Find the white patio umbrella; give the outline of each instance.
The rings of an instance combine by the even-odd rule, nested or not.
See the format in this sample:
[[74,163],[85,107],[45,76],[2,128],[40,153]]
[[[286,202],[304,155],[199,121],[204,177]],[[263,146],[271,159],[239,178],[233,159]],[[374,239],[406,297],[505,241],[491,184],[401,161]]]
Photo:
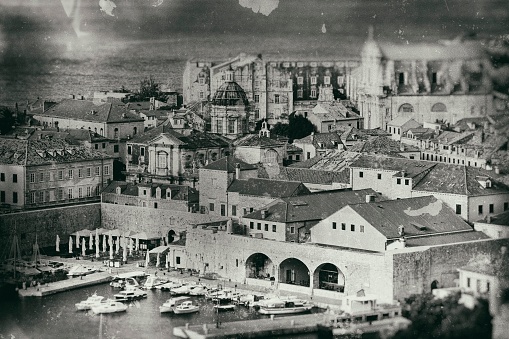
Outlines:
[[167,253],[166,256],[166,261],[165,268],[168,269],[169,267],[169,253]]
[[[123,250],[123,261],[126,262],[127,262],[127,245],[126,247],[124,243]],[[125,240],[124,242],[126,242]]]
[[116,248],[115,253],[118,254],[120,249],[120,236],[117,236],[116,243]]
[[56,252],[60,252],[60,239],[58,235],[56,237]]
[[139,249],[139,238],[140,237],[136,236],[135,241],[135,248],[137,252]]
[[89,239],[89,249],[92,250],[93,248],[93,236],[92,232],[90,232]]
[[107,249],[107,238],[106,240],[107,236],[104,234],[103,233],[102,249],[102,250],[104,253]]
[[69,238],[69,253],[73,253],[73,241],[71,235]]
[[156,267],[159,267],[160,265],[160,255],[158,252],[157,255]]
[[150,262],[149,252],[147,248],[146,256],[145,267],[147,268]]
[[96,254],[96,258],[99,258],[100,257],[99,242],[99,238],[98,229],[96,229],[95,236],[95,246]]
[[80,246],[80,236],[79,232],[76,232],[76,247],[79,248]]
[[132,256],[133,248],[133,239],[131,238],[129,238],[129,255]]
[[111,234],[110,233],[109,240],[109,259],[112,260],[113,258],[113,238]]
[[86,254],[86,247],[85,238],[83,238],[82,241],[82,256],[85,256]]

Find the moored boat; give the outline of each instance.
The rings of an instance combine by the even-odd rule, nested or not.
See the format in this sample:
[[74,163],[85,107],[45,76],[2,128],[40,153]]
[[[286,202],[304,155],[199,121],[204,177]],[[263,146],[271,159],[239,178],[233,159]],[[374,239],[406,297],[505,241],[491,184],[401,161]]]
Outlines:
[[176,314],[183,314],[194,313],[199,311],[199,306],[194,304],[193,303],[192,301],[188,300],[189,301],[185,301],[175,307],[174,312]]
[[163,313],[174,312],[175,307],[179,305],[181,303],[185,301],[189,300],[189,297],[181,296],[183,297],[176,297],[168,299],[163,305],[159,307],[160,311],[160,313]]
[[287,301],[281,300],[279,301],[273,301],[264,305],[262,305],[258,311],[261,314],[273,315],[284,314],[293,314],[305,312],[310,310],[313,306],[296,300],[294,301]]
[[160,289],[164,291],[173,290],[171,289],[177,288],[183,285],[182,284],[177,282],[175,282],[171,281],[164,284],[156,286],[156,289]]
[[168,279],[152,275],[150,275],[145,282],[142,287],[144,289],[153,289],[160,285],[166,284],[168,281]]
[[190,288],[189,294],[193,296],[203,296],[207,293],[208,289],[207,290],[206,286],[201,285],[197,285]]
[[115,300],[118,301],[129,301],[141,299],[147,297],[147,293],[144,291],[137,288],[130,288],[125,290],[124,290],[114,295]]
[[88,297],[87,299],[75,304],[76,307],[78,311],[89,310],[94,305],[98,304],[102,302],[104,298],[103,296],[98,296],[95,292],[94,294]]
[[109,301],[111,302],[106,302],[93,305],[91,307],[92,312],[96,314],[113,313],[119,312],[123,312],[127,310],[128,306],[117,301]]
[[95,272],[97,270],[93,267],[89,267],[82,265],[74,265],[69,271],[67,275],[70,277],[82,276],[90,274]]

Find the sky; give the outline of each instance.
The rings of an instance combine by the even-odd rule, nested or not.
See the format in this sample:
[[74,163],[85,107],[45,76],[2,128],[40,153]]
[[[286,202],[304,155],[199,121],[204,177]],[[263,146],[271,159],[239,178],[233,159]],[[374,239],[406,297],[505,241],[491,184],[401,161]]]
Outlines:
[[[506,0],[482,0],[468,1],[468,7],[465,0],[0,0],[0,65],[29,60],[31,55],[41,57],[47,54],[54,55],[66,39],[84,39],[93,40],[99,46],[108,42],[153,39],[164,39],[177,33],[181,34],[205,36],[215,34],[265,36],[282,35],[299,43],[298,36],[327,34],[336,38],[351,36],[365,38],[368,26],[374,25],[376,37],[382,40],[407,42],[422,39],[451,38],[463,32],[474,32],[481,35],[492,35],[509,34],[509,7]],[[74,2],[78,5],[78,21],[69,17]]]

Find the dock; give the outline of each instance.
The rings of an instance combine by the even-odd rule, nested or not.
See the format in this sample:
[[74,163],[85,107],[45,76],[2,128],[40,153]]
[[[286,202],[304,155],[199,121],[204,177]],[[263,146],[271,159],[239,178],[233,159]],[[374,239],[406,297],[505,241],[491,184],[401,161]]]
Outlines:
[[311,333],[317,333],[319,324],[330,324],[330,315],[323,313],[316,313],[313,314],[267,318],[255,320],[221,323],[219,327],[214,324],[209,324],[175,327],[173,330],[173,335],[180,338],[200,339],[211,338],[240,338],[275,337],[285,335]]
[[108,272],[102,272],[98,273],[94,273],[87,275],[79,277],[72,278],[38,286],[32,287],[27,287],[27,289],[19,289],[18,292],[19,296],[24,297],[41,297],[57,293],[71,290],[83,287],[88,286],[109,282],[111,279],[112,274]]

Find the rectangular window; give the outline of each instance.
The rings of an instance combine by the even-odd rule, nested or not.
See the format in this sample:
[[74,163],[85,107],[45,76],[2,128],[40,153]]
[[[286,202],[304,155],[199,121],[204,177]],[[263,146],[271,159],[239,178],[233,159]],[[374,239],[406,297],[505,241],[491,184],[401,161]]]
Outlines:
[[43,172],[39,172],[39,182],[43,182],[44,180],[44,173]]
[[360,227],[359,231],[362,233],[364,233],[364,226],[362,225],[360,225]]
[[509,208],[509,202],[504,202],[504,211],[507,211]]
[[272,225],[272,232],[276,232],[276,225]]
[[471,279],[469,278],[467,278],[467,287],[470,287],[471,285]]
[[312,76],[310,79],[311,83],[311,85],[316,85],[317,81],[317,77],[316,76]]
[[232,209],[231,212],[232,216],[236,216],[237,212],[237,207],[236,205],[232,205]]
[[337,79],[338,85],[340,85],[340,86],[344,84],[345,80],[345,77],[343,76],[338,76]]
[[209,203],[209,211],[214,211],[214,203]]
[[259,109],[255,109],[255,120],[259,120],[260,118],[260,111]]
[[91,177],[92,170],[89,166],[86,170],[86,173],[87,177]]
[[337,229],[337,223],[336,222],[332,222],[332,229]]
[[39,191],[38,194],[38,201],[41,203],[45,202],[44,201],[44,196],[45,198],[44,191]]
[[140,147],[140,156],[145,156],[145,148],[144,147]]
[[317,96],[317,92],[316,89],[312,88],[310,92],[310,97],[314,98]]
[[12,201],[13,199],[13,204],[17,204],[18,202],[18,194],[17,192],[13,192]]
[[105,166],[104,167],[104,175],[109,175],[109,166],[107,165]]
[[13,183],[17,183],[18,181],[18,179],[17,174],[13,174],[12,178],[13,182]]
[[243,215],[246,215],[248,213],[246,208],[243,208]]
[[489,204],[489,213],[494,213],[494,204]]
[[401,183],[401,179],[399,178],[397,178],[397,184],[400,185]]
[[254,222],[250,222],[250,229],[254,229]]
[[87,191],[86,196],[89,197],[91,196],[92,189],[89,185],[87,188]]
[[79,187],[78,190],[78,198],[82,198],[83,196],[83,191],[82,187]]
[[461,214],[461,206],[460,204],[456,204],[456,214]]
[[36,192],[30,192],[30,203],[33,204],[35,203],[36,197]]
[[330,76],[324,76],[324,83],[325,85],[329,85],[330,83]]
[[73,199],[73,190],[74,189],[70,188],[68,190],[68,199]]
[[355,225],[353,224],[351,224],[351,230],[352,232],[355,231]]
[[279,94],[275,94],[274,97],[274,102],[275,104],[279,104],[280,102],[280,96]]
[[95,168],[95,175],[98,176],[100,175],[100,167],[99,166]]
[[269,231],[269,226],[270,225],[266,224],[265,223],[264,228],[265,231]]
[[73,171],[74,170],[70,169],[68,171],[68,177],[69,179],[73,179]]
[[298,77],[297,78],[297,84],[302,85],[303,83],[303,78],[304,77],[300,76]]
[[158,207],[158,203],[156,202],[154,202],[154,208],[157,209]]
[[5,180],[5,173],[0,173],[0,181],[4,182]]
[[35,183],[35,173],[30,173],[30,183]]
[[178,255],[176,258],[176,264],[180,264],[181,263],[181,259]]
[[381,180],[382,179],[382,175],[383,174],[379,173],[377,175],[378,180]]
[[309,159],[311,158],[310,153],[311,152],[307,152],[306,154],[308,160]]
[[132,154],[132,147],[130,144],[127,148],[127,154],[130,155]]
[[363,178],[363,173],[361,170],[359,173],[359,177],[362,178]]
[[399,85],[404,85],[405,83],[405,77],[404,73],[399,73]]
[[5,203],[5,191],[0,191],[0,202]]
[[295,228],[296,227],[292,226],[290,228],[290,234],[295,234]]
[[220,212],[221,216],[225,216],[226,214],[226,208],[225,204],[221,204],[220,207]]
[[298,89],[297,92],[297,98],[303,98],[303,91],[302,89]]
[[114,145],[114,153],[118,153],[119,151],[119,145]]
[[106,144],[104,143],[102,143],[102,147],[103,149],[106,148]]
[[261,230],[261,223],[257,223],[257,230]]
[[409,179],[405,179],[405,185],[409,185]]
[[83,178],[83,172],[82,168],[79,168],[78,171],[78,176],[79,178]]
[[481,215],[483,214],[483,205],[479,205],[478,208],[478,214]]
[[250,211],[251,214],[254,210],[251,206]]
[[99,146],[99,144],[96,144],[94,145],[96,150],[98,150]]
[[341,229],[344,230],[346,230],[346,223],[342,223],[341,225]]
[[260,99],[260,95],[256,94],[254,96],[254,101],[255,103],[259,103]]
[[489,292],[490,290],[490,282],[487,282],[486,285],[486,292]]
[[199,93],[199,97],[200,99],[204,99],[204,92],[200,91]]

